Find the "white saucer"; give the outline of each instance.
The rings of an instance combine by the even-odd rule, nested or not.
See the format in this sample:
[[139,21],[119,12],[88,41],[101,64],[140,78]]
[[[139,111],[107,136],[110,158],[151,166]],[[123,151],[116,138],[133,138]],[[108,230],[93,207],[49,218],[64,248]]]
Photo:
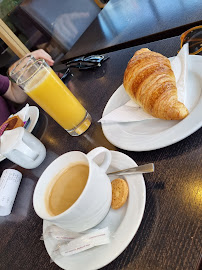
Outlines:
[[[190,114],[186,118],[180,121],[170,121],[158,119],[146,120],[138,122],[122,123],[102,123],[103,132],[106,138],[114,145],[122,149],[133,151],[146,151],[158,149],[175,143],[189,136],[202,126],[202,81],[202,56],[194,55],[189,55],[188,60],[188,72],[187,99],[189,102],[189,106],[185,105],[189,108]],[[109,100],[104,110],[103,115],[104,116],[113,110],[126,103],[130,99],[123,88],[119,87]]]
[[[28,110],[28,118],[30,118],[30,123],[28,127],[27,126],[27,131],[32,132],[32,131],[34,128],[38,120],[39,116],[39,109],[35,106],[30,106]],[[4,160],[5,159],[7,158],[3,157],[0,153],[0,162]],[[18,113],[17,113],[13,115],[18,115]]]
[[39,116],[39,111],[38,107],[34,106],[30,106],[28,112],[28,119],[30,116],[30,121],[31,119],[29,126],[27,127],[27,131],[32,132],[38,120]]
[[[103,228],[108,226],[111,234],[111,240],[110,244],[96,247],[68,257],[59,257],[53,260],[57,265],[63,269],[79,270],[83,269],[87,270],[98,269],[108,264],[118,257],[130,243],[139,228],[144,212],[146,200],[146,190],[143,175],[141,174],[127,176],[125,177],[129,186],[129,197],[127,203],[121,208],[117,210],[110,209],[109,213],[103,221],[95,227],[98,228]],[[108,172],[132,167],[137,165],[131,158],[124,154],[116,151],[110,151],[112,154],[112,162]],[[44,240],[45,246],[50,257],[58,241],[50,238]],[[51,223],[45,220],[43,222],[43,233]],[[96,160],[97,163],[101,162],[102,158],[100,155]],[[112,180],[116,178],[116,176],[109,178]]]

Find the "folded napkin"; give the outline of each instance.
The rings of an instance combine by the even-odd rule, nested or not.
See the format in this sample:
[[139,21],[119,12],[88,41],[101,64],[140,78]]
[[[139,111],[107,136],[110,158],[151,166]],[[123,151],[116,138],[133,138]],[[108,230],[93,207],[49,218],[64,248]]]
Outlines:
[[25,122],[27,121],[29,117],[28,113],[29,109],[29,104],[28,103],[24,106],[26,107],[24,107],[14,115],[18,115],[21,119],[24,123]]
[[[106,115],[101,118],[98,122],[104,123],[113,122],[127,122],[140,121],[150,119],[156,119],[156,118],[147,113],[137,104],[134,101],[130,100],[128,102],[112,111]],[[178,96],[178,100],[183,103],[185,104],[186,97],[186,93],[187,67],[187,60],[189,52],[188,51],[188,44],[185,44],[178,54],[175,58],[171,60],[171,66],[175,76]],[[118,88],[120,89],[121,87],[124,92],[125,90],[123,85],[122,85]]]

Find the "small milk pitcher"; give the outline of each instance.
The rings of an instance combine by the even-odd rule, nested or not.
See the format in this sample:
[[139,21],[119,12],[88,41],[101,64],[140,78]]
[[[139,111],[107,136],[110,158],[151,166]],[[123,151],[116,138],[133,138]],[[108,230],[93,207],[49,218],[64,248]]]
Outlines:
[[0,152],[2,155],[18,165],[22,167],[27,169],[31,169],[35,168],[40,165],[43,161],[46,155],[46,150],[43,144],[37,138],[22,127],[18,127],[18,128],[11,130],[9,130],[5,131],[1,137],[1,145]]

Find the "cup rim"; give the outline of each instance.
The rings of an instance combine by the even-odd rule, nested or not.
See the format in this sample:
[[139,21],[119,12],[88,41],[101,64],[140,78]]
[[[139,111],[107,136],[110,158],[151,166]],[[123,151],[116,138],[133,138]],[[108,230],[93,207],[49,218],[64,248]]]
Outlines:
[[[70,151],[72,152],[67,152],[57,158],[52,162],[49,165],[43,172],[39,178],[34,190],[33,199],[33,203],[34,209],[37,215],[43,219],[50,221],[57,221],[59,217],[60,218],[67,214],[67,213],[72,211],[73,207],[75,208],[85,194],[90,181],[91,172],[92,170],[90,166],[90,161],[91,161],[86,154],[80,151]],[[50,168],[54,167],[55,163],[59,161],[61,159],[68,155],[70,155],[73,153],[78,153],[82,155],[86,158],[87,163],[89,167],[89,173],[88,177],[87,182],[82,192],[76,201],[67,209],[63,212],[57,215],[53,216],[51,216],[48,212],[45,203],[45,199],[43,202],[45,210],[48,216],[49,217],[45,217],[45,218],[40,215],[35,206],[35,202],[38,190],[40,191],[41,178],[45,179],[44,176]],[[70,163],[67,163],[69,164],[65,166],[58,171],[57,172],[48,182],[45,189],[44,193],[42,195],[44,200],[44,198],[45,192],[48,184],[50,184],[51,180],[61,171],[66,167],[67,168]]]

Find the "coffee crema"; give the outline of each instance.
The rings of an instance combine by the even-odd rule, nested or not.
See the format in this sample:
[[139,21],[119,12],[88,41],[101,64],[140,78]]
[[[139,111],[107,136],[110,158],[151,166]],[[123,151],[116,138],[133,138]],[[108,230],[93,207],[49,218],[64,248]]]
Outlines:
[[71,166],[65,169],[57,175],[54,178],[50,183],[47,189],[45,198],[47,211],[51,216],[55,216],[60,214],[65,211],[69,208],[74,204],[81,194],[87,182],[89,173],[89,166],[85,164],[81,163],[76,163]]

